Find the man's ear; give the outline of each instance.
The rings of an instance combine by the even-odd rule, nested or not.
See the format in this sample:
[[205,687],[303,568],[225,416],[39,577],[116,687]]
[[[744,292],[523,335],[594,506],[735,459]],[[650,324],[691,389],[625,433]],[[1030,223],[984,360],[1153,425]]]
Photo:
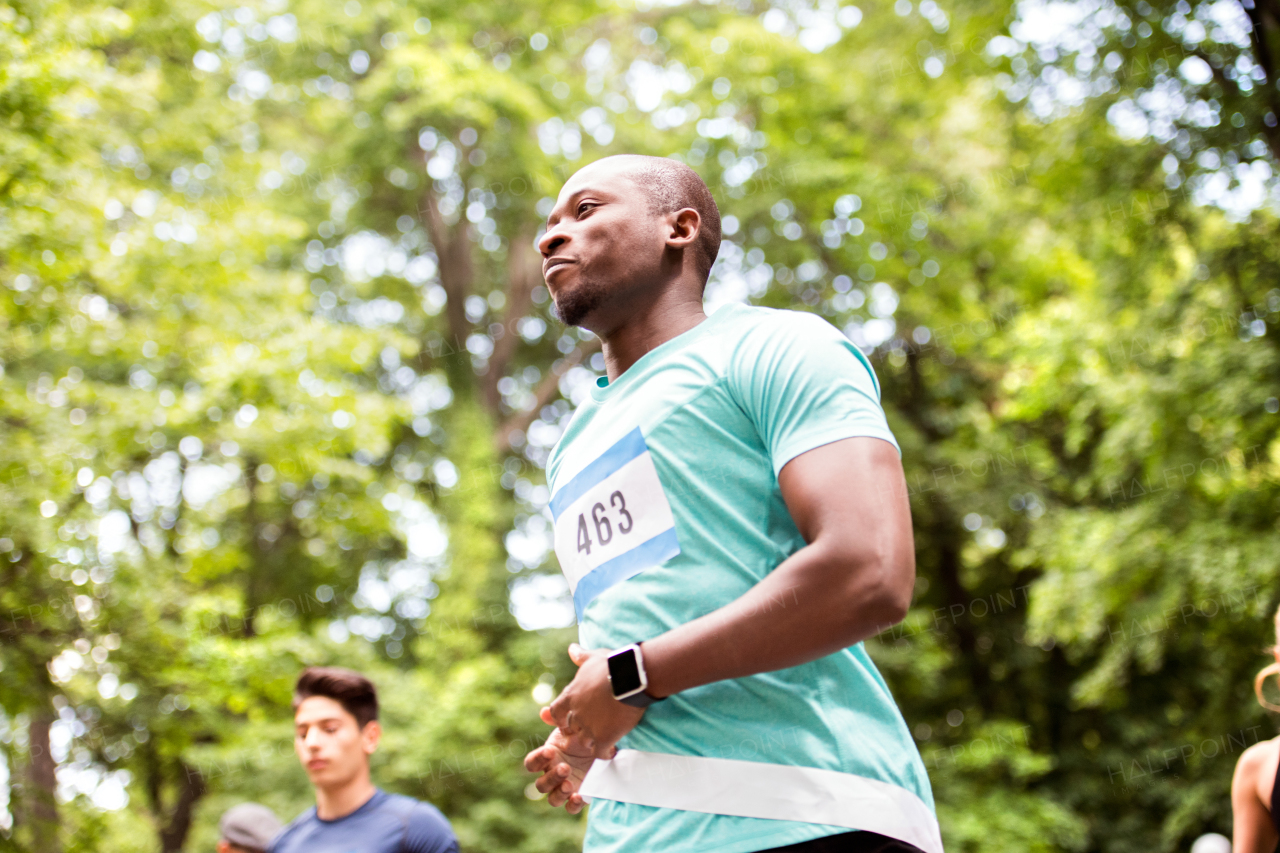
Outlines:
[[666,243],[669,247],[682,249],[690,247],[698,237],[701,223],[700,216],[696,209],[690,208],[683,208],[669,215],[669,229]]
[[372,720],[365,725],[361,732],[362,746],[366,754],[371,754],[376,751],[381,737],[382,732],[380,724],[378,720]]

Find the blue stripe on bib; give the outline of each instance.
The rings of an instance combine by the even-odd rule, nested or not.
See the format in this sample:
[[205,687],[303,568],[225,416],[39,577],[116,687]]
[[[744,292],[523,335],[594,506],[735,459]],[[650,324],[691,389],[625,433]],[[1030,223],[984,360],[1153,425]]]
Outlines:
[[615,584],[663,562],[681,552],[674,527],[599,566],[580,579],[573,595],[575,610],[579,623],[583,620],[585,609],[594,598]]
[[594,486],[635,458],[646,452],[648,448],[640,428],[638,426],[588,465],[552,497],[550,503],[553,519],[558,519],[565,509]]

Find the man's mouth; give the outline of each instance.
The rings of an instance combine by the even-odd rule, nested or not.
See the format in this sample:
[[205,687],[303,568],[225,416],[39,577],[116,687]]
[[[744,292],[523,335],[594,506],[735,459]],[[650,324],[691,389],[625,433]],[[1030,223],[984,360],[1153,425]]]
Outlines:
[[554,271],[567,266],[574,261],[564,258],[553,258],[548,261],[544,267],[544,279],[549,278]]
[[313,771],[322,769],[327,766],[328,762],[327,760],[319,759],[314,759],[307,762],[306,766],[308,770]]

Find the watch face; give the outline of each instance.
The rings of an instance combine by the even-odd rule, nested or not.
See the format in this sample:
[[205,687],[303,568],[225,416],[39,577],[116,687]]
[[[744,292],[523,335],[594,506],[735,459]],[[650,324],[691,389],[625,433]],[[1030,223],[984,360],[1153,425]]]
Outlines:
[[608,658],[608,662],[612,691],[615,696],[621,696],[640,688],[641,684],[635,649],[629,649]]

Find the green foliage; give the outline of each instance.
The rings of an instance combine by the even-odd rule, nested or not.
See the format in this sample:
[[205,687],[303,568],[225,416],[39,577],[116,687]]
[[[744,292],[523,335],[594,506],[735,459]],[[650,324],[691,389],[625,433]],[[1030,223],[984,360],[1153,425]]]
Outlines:
[[[1278,406],[1280,242],[1275,214],[1246,199],[1250,185],[1274,193],[1276,128],[1274,17],[1215,4],[1095,6],[1069,29],[1037,27],[1033,5],[828,6],[358,3],[70,3],[49,0],[0,6],[0,690],[0,752],[10,792],[0,850],[211,850],[222,809],[253,798],[292,818],[311,798],[290,746],[288,692],[300,666],[328,662],[363,668],[381,687],[387,736],[375,770],[382,786],[431,800],[452,819],[466,850],[570,851],[580,848],[583,824],[533,799],[518,759],[545,735],[533,694],[572,677],[556,609],[541,466],[580,394],[601,368],[596,342],[555,322],[532,247],[547,197],[582,163],[623,150],[680,157],[703,173],[726,214],[726,240],[707,296],[711,308],[736,298],[823,314],[872,354],[911,486],[920,579],[908,621],[868,642],[922,746],[948,850],[1182,850],[1201,832],[1229,830],[1229,773],[1242,747],[1272,733],[1248,686],[1268,643],[1280,559]],[[1161,117],[1152,89],[1182,97],[1186,109]]]

